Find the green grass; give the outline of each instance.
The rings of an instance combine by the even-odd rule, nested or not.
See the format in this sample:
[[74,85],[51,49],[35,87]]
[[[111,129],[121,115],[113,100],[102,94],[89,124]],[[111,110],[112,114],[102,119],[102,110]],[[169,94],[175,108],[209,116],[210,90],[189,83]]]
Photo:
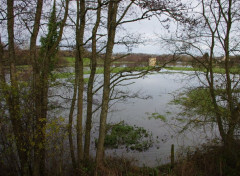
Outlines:
[[72,64],[75,64],[75,58],[73,57],[66,57],[64,58],[68,63]]
[[[69,63],[67,64],[72,66],[75,65],[75,58],[73,57],[67,57],[63,58]],[[83,58],[83,65],[85,66],[89,66],[90,64],[90,59],[88,58]]]
[[[130,68],[114,67],[116,68],[112,68],[111,72],[114,73],[125,72],[136,71],[140,71],[149,70],[153,68],[154,67],[128,67]],[[163,67],[166,69],[172,71],[170,70],[181,71],[200,71],[204,72],[208,71],[204,68],[183,67],[176,67],[173,66],[169,67]],[[75,64],[75,57],[64,57],[64,59],[67,63],[68,66],[74,66]],[[215,66],[213,69],[213,72],[216,73],[224,74],[226,69]],[[233,74],[240,74],[240,67],[235,66],[235,67],[230,68],[230,73]],[[88,58],[84,58],[83,63],[84,67],[89,67],[90,65],[90,59]],[[62,76],[61,73],[58,74],[59,78],[64,78],[68,77],[68,73],[64,73]],[[17,66],[18,69],[26,69],[30,66],[28,65],[20,65],[22,66]],[[104,70],[100,67],[98,67],[96,73],[97,74],[102,74]],[[113,62],[116,63],[132,63],[134,62],[123,61],[125,62],[118,61]],[[88,71],[84,71],[84,74],[90,74],[91,71],[90,70]],[[103,61],[101,59],[97,62],[100,64],[103,64]]]
[[197,71],[200,70],[195,68],[189,67],[165,67],[165,69],[170,70],[183,71]]
[[[127,68],[115,67],[111,69],[111,73],[129,72],[138,71],[144,71],[153,69],[155,67],[135,67]],[[168,70],[183,71],[201,71],[206,72],[206,69],[200,69],[189,67],[166,67],[164,68]],[[55,73],[54,76],[59,79],[63,78],[67,78],[71,76],[74,76],[75,73]],[[240,68],[236,67],[232,68],[230,70],[231,73],[238,74],[240,73]],[[215,68],[213,69],[214,73],[225,73],[225,69],[221,68]],[[98,67],[96,71],[96,74],[103,74],[104,72],[104,68],[102,67]],[[90,74],[91,72],[91,70],[86,70],[85,69],[84,74]]]
[[[117,67],[119,68],[112,68],[111,73],[129,72],[134,71],[142,71],[153,68],[151,67],[141,67],[127,68],[123,68]],[[75,73],[71,73],[65,72],[62,73],[58,72],[59,73],[55,73],[53,74],[54,78],[59,79],[68,78],[75,75]],[[102,67],[98,67],[96,71],[96,74],[103,74],[104,72],[104,68]],[[84,74],[90,74],[91,72],[91,70],[86,70],[85,69]]]
[[[135,63],[137,62],[131,61],[123,61],[115,60],[117,61],[113,61],[112,64],[130,64]],[[100,64],[104,64],[104,60],[100,59],[102,60],[98,60],[100,61]],[[141,64],[143,63],[142,61]]]
[[[169,70],[184,71],[199,71],[206,72],[207,70],[203,68],[199,68],[187,67],[165,67],[165,69]],[[213,70],[214,73],[218,73],[221,74],[225,73],[225,69],[224,68],[214,67]],[[239,74],[240,72],[240,68],[238,67],[234,67],[230,68],[230,73],[233,74]]]
[[[64,60],[68,62],[68,64],[73,65],[75,64],[75,57],[64,57]],[[84,66],[89,66],[90,64],[90,59],[88,58],[84,58],[83,62]],[[121,64],[121,63],[125,64],[130,63],[135,63],[131,61],[123,61],[125,62],[119,61],[115,61],[112,63],[117,64]],[[103,60],[101,59],[99,59],[98,62],[98,64],[103,64]]]
[[54,73],[53,76],[55,79],[61,79],[68,78],[75,75],[75,73],[71,73],[65,72],[62,73],[60,72],[56,73]]
[[127,68],[118,67],[112,68],[111,72],[114,73],[125,72],[140,71],[144,71],[151,70],[155,67],[149,67],[151,66],[147,67],[125,67]]
[[[72,73],[66,72],[60,73],[62,72],[58,72],[53,74],[54,78],[59,79],[69,78],[70,77],[75,75],[75,74],[73,71]],[[98,69],[97,67],[96,74],[103,74],[104,70],[103,67],[99,67]],[[90,74],[91,72],[91,70],[84,70],[84,74]]]
[[143,128],[144,127],[133,126],[126,124],[123,121],[117,124],[108,124],[108,133],[107,133],[105,138],[104,145],[106,148],[118,148],[123,145],[124,145],[127,150],[145,151],[149,149],[153,144],[153,138],[151,132]]

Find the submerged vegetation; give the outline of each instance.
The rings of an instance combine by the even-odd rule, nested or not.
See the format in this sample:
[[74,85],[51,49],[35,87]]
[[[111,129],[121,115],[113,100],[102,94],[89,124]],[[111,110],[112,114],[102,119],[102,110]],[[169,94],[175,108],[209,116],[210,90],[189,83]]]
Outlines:
[[[183,71],[195,71],[206,72],[208,71],[204,68],[192,67],[176,67],[172,66],[174,67],[166,67],[164,68],[168,70]],[[215,66],[214,68],[213,66],[213,72],[215,73],[224,74],[226,72],[224,67]],[[236,66],[231,68],[230,69],[230,73],[233,74],[239,74],[240,72],[240,67]]]
[[[185,130],[188,127],[190,127],[189,124],[194,124],[194,126],[200,126],[208,124],[217,123],[216,119],[215,118],[215,112],[214,114],[215,109],[214,105],[212,103],[211,97],[209,89],[202,87],[196,87],[198,88],[193,88],[182,91],[169,103],[172,104],[179,105],[183,108],[182,110],[178,115],[179,117],[175,119],[182,122],[187,123]],[[220,89],[220,88],[215,90],[215,93],[218,98],[220,103],[218,105],[219,113],[221,113],[224,118],[222,120],[226,120],[230,114],[230,113],[226,106],[225,105],[224,101],[225,103],[224,97],[226,96],[226,92],[225,89]],[[239,93],[239,90],[235,90],[235,93]]]
[[145,113],[148,115],[148,119],[155,119],[155,120],[159,119],[165,122],[167,121],[165,120],[167,120],[165,116],[155,112],[156,113]]
[[[187,90],[179,93],[177,97],[173,98],[175,99],[169,103],[171,103],[177,105],[181,105],[184,109],[182,113],[179,115],[191,117],[195,115],[196,116],[203,116],[209,118],[210,118],[213,116],[214,108],[211,102],[210,93],[208,89],[204,88],[194,88],[196,89]],[[197,118],[196,121],[197,123]]]
[[146,130],[142,127],[132,126],[128,125],[122,121],[120,123],[112,125],[108,125],[108,131],[104,142],[104,146],[107,148],[119,148],[123,146],[124,147],[128,150],[132,150],[143,151],[148,150],[153,144],[153,138],[151,132]]

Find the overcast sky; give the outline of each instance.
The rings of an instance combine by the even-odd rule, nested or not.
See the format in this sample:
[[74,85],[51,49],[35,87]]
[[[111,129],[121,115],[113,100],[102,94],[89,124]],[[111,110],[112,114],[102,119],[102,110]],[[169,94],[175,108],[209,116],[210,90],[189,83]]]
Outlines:
[[[128,32],[141,35],[141,39],[145,41],[144,44],[140,44],[135,47],[133,47],[131,52],[135,53],[139,53],[158,54],[164,54],[168,52],[161,44],[159,41],[159,37],[157,37],[161,35],[164,36],[167,32],[167,31],[160,23],[156,17],[152,17],[151,19],[147,19],[131,23],[124,25],[124,27]],[[115,45],[114,50],[114,52],[126,52],[127,50],[125,46],[121,46]]]
[[[124,24],[123,27],[125,28],[125,32],[129,33],[133,33],[135,35],[141,35],[141,40],[142,40],[144,44],[139,44],[132,48],[131,52],[134,53],[138,53],[159,54],[165,54],[170,52],[164,48],[163,47],[159,41],[159,39],[158,35],[160,35],[164,36],[165,33],[167,33],[167,30],[163,28],[163,27],[155,16],[150,19],[147,19],[130,23]],[[28,46],[29,44],[28,42],[29,34],[27,30],[25,30],[19,29],[20,32],[16,32],[16,36],[19,38],[23,38],[25,35],[26,41],[27,43],[24,45]],[[67,38],[69,42],[74,41],[74,30],[69,31],[69,27],[68,29],[65,29],[64,37],[62,38]],[[115,45],[114,49],[114,53],[129,52],[126,47],[126,46],[119,45]],[[6,28],[4,28],[0,27],[0,31],[2,35],[1,35],[3,42],[7,42],[7,33]],[[38,36],[37,44],[40,45],[39,41],[41,36],[45,35],[47,31],[47,26],[43,27],[43,25]],[[135,7],[135,11],[139,12],[140,16],[142,14],[140,8]],[[76,6],[75,2],[70,3],[72,9]],[[68,44],[65,39],[62,42],[63,46]],[[50,11],[50,10],[47,5],[47,8],[44,8],[44,11]],[[121,31],[117,34],[116,38],[121,35]],[[88,38],[88,36],[85,37]]]

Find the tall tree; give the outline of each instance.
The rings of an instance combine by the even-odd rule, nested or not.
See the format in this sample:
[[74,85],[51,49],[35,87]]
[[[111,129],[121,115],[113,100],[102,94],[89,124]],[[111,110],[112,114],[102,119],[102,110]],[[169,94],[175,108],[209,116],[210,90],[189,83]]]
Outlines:
[[6,95],[7,104],[9,109],[10,117],[12,123],[14,135],[16,140],[17,150],[19,156],[20,162],[20,171],[22,175],[29,174],[28,159],[29,161],[29,145],[28,136],[24,130],[23,127],[22,118],[20,108],[19,91],[16,70],[15,44],[14,40],[15,36],[14,31],[14,21],[15,17],[14,12],[14,1],[12,0],[8,0],[7,3],[7,20],[8,42],[8,47],[10,70],[10,81],[11,83],[9,91]]
[[2,87],[2,84],[5,84],[5,76],[4,63],[3,59],[4,53],[4,47],[1,40],[1,35],[0,37],[0,84]]
[[100,117],[100,125],[98,142],[97,146],[96,159],[96,169],[100,168],[101,167],[103,163],[104,151],[104,143],[106,128],[106,123],[108,111],[108,107],[110,91],[110,78],[111,68],[110,70],[112,55],[113,49],[117,24],[117,16],[119,1],[116,1],[112,0],[114,1],[109,1],[108,8],[108,17],[107,24],[108,36],[107,41],[106,52],[104,60],[104,77],[103,92],[102,105]]
[[[45,152],[46,124],[48,108],[48,100],[49,78],[50,74],[54,66],[54,56],[56,53],[59,44],[62,38],[63,30],[67,19],[69,4],[69,0],[65,1],[65,10],[63,19],[60,24],[57,33],[56,12],[56,4],[54,0],[53,7],[49,21],[48,29],[48,33],[46,38],[42,38],[42,47],[40,55],[34,60],[33,64],[33,68],[34,88],[33,86],[35,97],[35,107],[34,109],[36,113],[35,120],[36,128],[35,132],[34,147],[34,167],[33,171],[34,175],[45,175]],[[39,22],[40,21],[35,21],[35,24]],[[32,37],[33,38],[36,36]]]
[[[179,53],[187,54],[197,61],[198,64],[201,68],[206,70],[206,72],[197,72],[197,74],[201,74],[205,76],[198,76],[199,80],[210,97],[210,102],[209,104],[212,108],[212,115],[204,116],[206,123],[210,121],[216,123],[224,146],[228,162],[235,167],[236,162],[235,143],[234,133],[237,129],[240,121],[239,108],[239,96],[238,92],[239,88],[239,79],[234,70],[234,65],[230,64],[230,57],[236,57],[236,54],[239,54],[239,42],[235,40],[235,37],[240,35],[239,31],[237,27],[240,23],[237,13],[239,6],[239,2],[230,0],[213,0],[207,1],[201,0],[191,20],[187,21],[183,24],[183,30],[182,34],[167,41],[173,44]],[[220,67],[222,73],[216,74],[215,72],[215,67]],[[225,58],[223,59],[216,59],[218,58]],[[200,97],[201,100],[204,97]]]
[[93,98],[94,92],[93,94],[94,80],[96,71],[97,63],[97,33],[99,26],[101,18],[101,12],[102,4],[101,0],[98,0],[97,10],[97,15],[95,24],[92,30],[92,50],[90,66],[91,71],[88,83],[87,92],[87,111],[86,124],[85,133],[84,152],[84,160],[87,161],[89,160],[90,144],[91,139],[90,137],[92,125],[93,107]]
[[[81,167],[81,163],[83,158],[83,143],[82,145],[83,139],[83,103],[84,81],[84,73],[83,71],[84,67],[83,63],[84,55],[84,39],[86,15],[86,9],[85,0],[79,0],[81,1],[76,1],[77,7],[77,9],[76,14],[77,12],[75,27],[75,32],[76,36],[75,41],[76,41],[75,66],[75,77],[73,95],[69,115],[69,122],[68,126],[70,150],[73,167],[75,169],[77,169],[76,172],[79,172]],[[73,119],[73,114],[75,107],[75,103],[77,100],[77,124],[76,128],[77,140],[77,160],[76,162],[74,151],[74,146],[72,129]]]
[[[98,139],[96,157],[96,170],[95,174],[97,174],[97,170],[103,167],[104,151],[104,142],[106,131],[106,126],[107,118],[109,107],[109,103],[111,95],[111,91],[113,91],[115,86],[122,81],[127,79],[128,76],[135,78],[145,75],[148,71],[143,72],[135,75],[133,74],[129,74],[123,75],[122,73],[116,74],[111,75],[111,64],[114,60],[112,57],[113,53],[113,49],[115,42],[116,29],[120,25],[144,19],[148,17],[148,12],[150,12],[153,10],[148,10],[146,11],[138,17],[133,17],[125,18],[133,5],[141,6],[141,3],[133,0],[133,1],[109,0],[108,2],[107,21],[107,37],[106,52],[104,58],[104,75],[103,88],[101,108],[100,119],[99,135]],[[120,7],[118,6],[122,3],[123,6]]]
[[77,109],[77,154],[78,164],[78,168],[80,168],[80,164],[83,158],[83,143],[82,145],[83,137],[83,98],[84,84],[83,71],[84,47],[84,41],[85,23],[86,13],[85,0],[80,0],[80,4],[77,0],[78,5],[77,12],[78,16],[77,17],[76,36],[76,60],[78,60],[78,73],[77,71],[78,77],[78,90]]

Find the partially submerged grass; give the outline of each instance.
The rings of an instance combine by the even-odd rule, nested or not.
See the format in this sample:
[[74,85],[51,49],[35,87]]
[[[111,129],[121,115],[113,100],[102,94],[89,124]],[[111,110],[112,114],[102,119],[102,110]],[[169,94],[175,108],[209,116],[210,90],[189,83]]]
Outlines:
[[[75,58],[73,57],[65,57],[64,60],[67,61],[68,65],[70,66],[74,66],[75,64]],[[88,58],[83,58],[83,65],[85,66],[89,66],[90,64],[90,59]]]
[[[162,68],[158,66],[154,67],[148,66],[141,66],[139,67],[112,67],[111,69],[111,73],[117,73],[132,72],[137,71],[135,72],[148,71],[158,71]],[[202,68],[186,67],[162,67],[168,71],[161,72],[164,73],[173,73],[170,71],[180,71],[177,73],[181,73],[181,71],[195,71],[206,72],[206,69]],[[70,73],[62,72],[64,73],[58,72],[54,72],[56,73],[53,73],[54,78],[60,79],[67,78],[68,78],[75,75],[75,73],[68,72]],[[65,57],[64,59],[68,64],[66,65],[70,66],[74,66],[75,64],[75,58],[73,57]],[[224,74],[225,73],[225,69],[221,67],[214,67],[213,70],[214,73]],[[230,68],[230,73],[233,74],[240,74],[240,67],[235,66],[235,67]],[[21,65],[16,67],[22,71],[24,71],[30,68],[29,65]],[[90,63],[90,59],[88,58],[84,58],[84,67],[85,67],[89,68]],[[102,67],[97,67],[96,72],[96,74],[103,74],[104,72],[104,68]],[[88,69],[90,70],[84,70],[84,74],[90,74],[92,70]],[[118,63],[122,63],[120,62],[115,62]],[[153,72],[148,72],[151,73],[155,73]]]
[[[135,72],[146,71],[154,71],[154,68],[156,67],[151,67],[147,66],[149,67],[114,67],[111,69],[111,73],[131,72],[137,71]],[[163,67],[168,70],[183,71],[199,71],[206,72],[206,70],[204,69],[195,68],[187,67]],[[54,73],[55,77],[60,79],[61,78],[67,78],[76,74],[74,73],[65,73],[67,72],[62,73],[58,72],[60,73]],[[230,69],[230,73],[235,74],[240,74],[240,68],[236,67]],[[218,73],[223,74],[225,73],[225,69],[223,68],[215,68],[213,69],[214,73]],[[103,74],[104,72],[104,68],[102,67],[98,67],[96,71],[96,74]],[[91,72],[91,70],[86,70],[85,69],[84,74],[90,74]],[[159,70],[159,68],[156,68],[156,70]],[[177,72],[180,73],[182,72]],[[164,73],[166,73],[165,71]]]
[[[200,68],[188,67],[163,67],[168,70],[184,71],[197,71],[206,72],[208,71],[204,68]],[[225,69],[220,67],[214,67],[213,70],[214,73],[224,74],[225,73]],[[233,74],[239,74],[240,72],[240,68],[238,67],[234,67],[230,68],[230,73]]]
[[192,67],[191,67],[163,67],[168,70],[182,71],[197,71],[200,70]]
[[107,148],[118,148],[122,146],[123,146],[128,150],[144,151],[149,149],[153,144],[153,138],[151,133],[142,127],[128,125],[122,121],[123,122],[121,122],[117,124],[109,125],[109,131],[106,135],[104,145]]
[[75,64],[75,58],[73,57],[66,57],[64,58],[68,63],[72,64]]
[[148,115],[148,119],[150,120],[151,119],[156,119],[154,120],[160,119],[161,121],[166,122],[166,116],[163,115],[155,112],[153,113],[148,113],[147,111],[146,115]]
[[113,73],[124,72],[139,71],[140,71],[154,70],[155,67],[149,66],[148,66],[146,67],[129,67],[125,68],[117,67],[112,69],[112,71]]
[[[118,67],[116,68],[112,68],[111,73],[129,72],[139,71],[143,71],[148,70],[154,68],[152,67],[140,67],[124,68]],[[58,72],[53,74],[55,78],[59,79],[68,78],[75,75],[75,73],[71,72],[73,73],[67,72]],[[104,72],[104,68],[102,67],[98,67],[96,71],[96,74],[103,74]],[[84,74],[90,74],[91,72],[91,70],[84,70]]]

